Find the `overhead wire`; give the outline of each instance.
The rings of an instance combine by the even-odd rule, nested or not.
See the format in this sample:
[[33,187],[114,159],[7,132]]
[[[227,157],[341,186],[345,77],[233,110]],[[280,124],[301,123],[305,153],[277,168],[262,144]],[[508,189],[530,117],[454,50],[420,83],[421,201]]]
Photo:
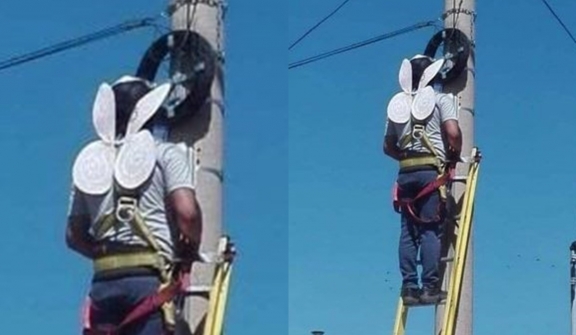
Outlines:
[[189,0],[185,0],[182,4],[186,6],[186,14],[185,27],[186,33],[184,37],[179,45],[173,49],[173,53],[178,55],[175,57],[180,57],[179,55],[184,52],[190,36],[191,32],[195,31],[194,27],[193,27],[198,1]]
[[460,1],[456,14],[456,19],[455,17],[453,28],[456,28],[459,20],[460,13],[461,13],[464,0],[460,0]]
[[0,61],[0,71],[49,56],[58,53],[74,48],[117,35],[141,28],[148,27],[158,27],[156,23],[157,18],[151,17],[140,19],[126,21],[117,25],[113,26],[85,35],[73,39],[58,43],[27,53],[15,56],[2,61]]
[[302,35],[295,41],[289,46],[288,50],[290,50],[295,46],[298,44],[311,33],[326,21],[334,15],[351,0],[346,0],[342,2],[342,3],[326,16],[310,28]]
[[456,10],[455,14],[455,17],[453,21],[453,29],[451,34],[450,35],[449,40],[451,40],[455,32],[458,25],[459,17],[462,9],[463,3],[464,0],[460,0],[457,11],[456,8],[456,0],[453,1],[453,6],[454,10]]
[[434,21],[428,21],[417,23],[407,27],[388,33],[376,36],[372,38],[358,42],[349,45],[325,52],[293,62],[288,65],[288,69],[292,69],[325,59],[339,54],[363,47],[375,43],[394,37],[411,32],[427,27],[434,26],[438,23],[435,19]]
[[576,39],[569,29],[551,6],[546,0],[542,0],[543,4],[544,3],[548,9],[559,23],[575,44],[576,44]]

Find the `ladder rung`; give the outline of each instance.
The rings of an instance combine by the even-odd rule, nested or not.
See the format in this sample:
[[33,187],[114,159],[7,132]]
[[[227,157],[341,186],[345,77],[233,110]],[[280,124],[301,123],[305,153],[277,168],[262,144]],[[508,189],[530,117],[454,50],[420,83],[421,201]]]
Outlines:
[[409,308],[418,307],[435,306],[441,305],[445,305],[446,301],[446,297],[443,297],[443,299],[437,303],[426,304],[422,303],[418,303],[413,305],[407,306],[405,304],[405,307]]
[[[449,263],[447,262],[452,262],[454,259],[454,257],[442,257],[440,260],[440,262]],[[419,259],[418,258],[417,263],[418,265],[422,265],[422,261]]]
[[212,287],[211,285],[194,285],[187,287],[186,292],[187,293],[203,293],[210,292],[210,291]]
[[467,176],[456,176],[452,178],[452,181],[454,181],[466,183],[468,178]]

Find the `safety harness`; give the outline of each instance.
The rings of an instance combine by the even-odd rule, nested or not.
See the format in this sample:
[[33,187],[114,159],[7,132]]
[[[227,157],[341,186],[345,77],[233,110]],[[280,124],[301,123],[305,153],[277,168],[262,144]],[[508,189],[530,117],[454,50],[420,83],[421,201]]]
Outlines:
[[447,197],[447,190],[446,186],[454,177],[454,166],[444,164],[428,137],[425,131],[425,122],[413,122],[411,132],[407,134],[400,139],[400,149],[405,152],[408,145],[414,140],[418,140],[428,151],[431,155],[408,157],[402,158],[399,163],[400,170],[404,170],[428,166],[432,166],[438,171],[438,178],[427,184],[412,198],[399,198],[399,186],[395,182],[393,197],[393,206],[396,212],[400,213],[404,212],[411,216],[417,223],[427,223],[436,222],[441,219],[440,211],[440,207],[436,215],[430,219],[424,219],[419,216],[415,207],[416,202],[437,191],[439,192],[442,206],[445,202]]
[[[438,178],[424,186],[414,198],[399,198],[399,190],[398,183],[394,183],[393,194],[393,206],[396,212],[407,214],[418,223],[426,223],[437,222],[441,217],[441,208],[437,210],[437,215],[430,219],[421,218],[418,214],[415,206],[416,202],[437,191],[440,192],[441,206],[445,203],[447,195],[446,185],[454,178],[454,168],[452,164],[446,166],[426,133],[426,126],[432,117],[436,103],[436,96],[433,88],[427,85],[436,75],[443,65],[443,60],[437,61],[424,70],[422,77],[417,90],[413,92],[412,85],[412,71],[410,61],[405,59],[402,64],[399,76],[400,85],[403,91],[395,95],[391,100],[388,106],[388,119],[393,123],[406,125],[410,123],[410,132],[401,137],[398,142],[399,149],[407,155],[400,160],[399,165],[401,171],[414,170],[423,167],[434,167],[438,173]],[[408,148],[413,141],[418,141],[426,149],[427,153],[410,154]]]
[[110,335],[119,334],[120,330],[134,322],[159,310],[162,311],[167,332],[173,332],[175,325],[175,307],[173,301],[175,297],[183,292],[184,283],[188,275],[180,270],[175,273],[174,264],[170,264],[160,253],[160,247],[147,225],[138,207],[139,197],[118,190],[120,194],[117,198],[114,212],[104,216],[96,226],[95,237],[99,240],[108,232],[120,224],[126,224],[135,235],[145,242],[148,251],[126,252],[112,252],[101,256],[93,260],[94,271],[96,275],[116,270],[144,267],[156,270],[159,275],[161,284],[157,292],[138,303],[124,318],[118,325],[91,325],[85,328],[84,335]]

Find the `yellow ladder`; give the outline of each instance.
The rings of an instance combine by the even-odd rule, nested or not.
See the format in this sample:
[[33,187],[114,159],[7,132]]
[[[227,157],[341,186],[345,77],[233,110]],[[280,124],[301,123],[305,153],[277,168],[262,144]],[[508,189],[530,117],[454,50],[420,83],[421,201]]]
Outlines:
[[[209,285],[192,285],[187,288],[186,296],[195,295],[208,296],[208,306],[201,335],[223,335],[224,317],[228,295],[233,263],[236,252],[234,245],[228,236],[222,236],[219,241],[217,251],[213,253],[202,253],[203,263],[214,264],[215,268],[212,283]],[[185,296],[181,296],[176,303],[178,307],[177,313],[181,321],[186,322],[182,314]],[[184,332],[188,334],[190,330]],[[176,334],[180,333],[176,330]]]
[[209,295],[209,302],[204,329],[203,335],[222,335],[223,333],[224,317],[229,289],[233,260],[236,252],[234,246],[228,237],[222,237],[220,241],[219,248],[220,259],[216,264],[213,283]]
[[[449,279],[448,293],[445,302],[440,303],[445,305],[442,327],[438,335],[455,335],[456,317],[459,305],[465,262],[468,250],[472,221],[475,194],[480,160],[481,156],[477,148],[474,148],[471,155],[473,159],[469,168],[468,174],[465,180],[466,184],[466,188],[463,197],[463,202],[460,214],[457,219],[459,230],[456,240],[453,259],[446,258],[444,260],[453,262]],[[402,298],[399,298],[395,323],[393,331],[393,335],[404,335],[405,333],[409,307],[404,305]]]

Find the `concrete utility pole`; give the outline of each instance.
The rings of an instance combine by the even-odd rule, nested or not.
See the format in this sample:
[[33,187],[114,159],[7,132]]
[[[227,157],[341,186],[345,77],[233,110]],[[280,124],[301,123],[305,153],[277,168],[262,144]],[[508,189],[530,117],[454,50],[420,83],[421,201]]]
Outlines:
[[[445,28],[456,28],[465,33],[472,42],[472,46],[467,68],[457,79],[444,87],[444,92],[456,95],[459,99],[459,122],[463,138],[462,156],[469,156],[474,145],[474,94],[475,72],[475,46],[474,42],[475,0],[444,0],[445,8]],[[471,230],[469,246],[464,272],[459,309],[457,313],[456,335],[472,335],[472,314],[473,296],[472,292],[473,276],[473,234]],[[461,202],[465,188],[461,183],[455,183],[452,193],[457,204]],[[437,311],[436,335],[442,326],[442,320],[444,313],[444,309],[441,305]],[[458,164],[457,175],[466,175],[468,171],[468,164]]]
[[[172,130],[170,140],[176,142],[185,141],[193,150],[194,156],[196,195],[201,208],[203,223],[203,232],[201,250],[208,252],[215,252],[217,248],[222,229],[223,142],[224,119],[223,100],[224,89],[223,84],[223,14],[224,7],[223,0],[170,0],[170,10],[173,30],[183,30],[187,29],[195,31],[209,41],[213,48],[220,57],[211,91],[211,96],[198,114]],[[194,295],[187,299],[184,312],[190,331],[178,327],[177,331],[178,335],[195,334],[202,334],[202,322],[206,315],[208,304],[208,293],[204,295]],[[195,264],[192,271],[191,283],[195,286],[208,286],[212,284],[214,266],[205,264]],[[190,59],[176,59],[172,65],[172,72],[185,68]]]
[[571,322],[571,335],[576,335],[576,311],[575,300],[576,290],[575,292],[576,286],[576,241],[573,241],[570,247],[570,293],[571,297],[570,300]]

